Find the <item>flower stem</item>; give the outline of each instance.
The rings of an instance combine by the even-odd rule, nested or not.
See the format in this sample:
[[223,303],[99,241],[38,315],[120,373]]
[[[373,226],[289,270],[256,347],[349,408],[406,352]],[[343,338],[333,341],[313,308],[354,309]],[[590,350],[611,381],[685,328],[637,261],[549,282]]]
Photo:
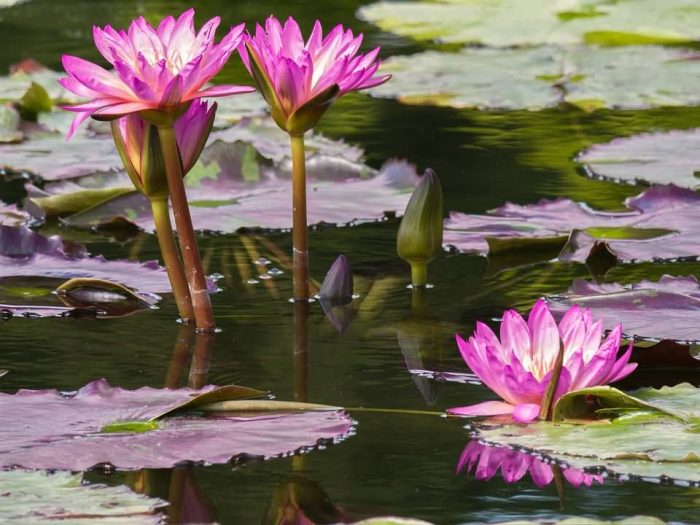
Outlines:
[[292,161],[292,174],[293,222],[293,294],[295,300],[304,301],[309,300],[308,271],[308,238],[307,227],[306,194],[305,151],[303,134],[290,134]]
[[172,125],[157,126],[164,159],[167,178],[180,245],[186,273],[189,283],[197,328],[200,332],[212,332],[216,329],[205,276],[193,227],[184,185],[184,179],[182,166]]
[[169,278],[180,316],[185,323],[194,320],[194,311],[190,295],[190,291],[184,271],[171,223],[167,196],[150,198],[151,205],[160,249]]
[[557,355],[551,378],[541,405],[539,417],[540,420],[551,420],[555,399],[555,395],[559,382],[563,366],[564,354],[564,346],[560,342],[560,348]]
[[427,281],[428,281],[427,264],[422,261],[418,262],[411,262],[411,278],[413,287],[424,287],[428,284]]

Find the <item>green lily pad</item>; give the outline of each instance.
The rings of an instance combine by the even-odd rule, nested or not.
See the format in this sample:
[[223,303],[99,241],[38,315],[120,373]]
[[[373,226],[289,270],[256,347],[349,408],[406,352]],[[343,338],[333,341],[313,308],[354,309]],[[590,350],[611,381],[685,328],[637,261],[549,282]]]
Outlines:
[[[185,180],[195,228],[208,231],[233,232],[241,228],[285,229],[291,227],[291,159],[288,136],[267,119],[245,119],[237,125],[212,134],[198,162],[188,174]],[[119,170],[121,164],[111,139],[85,131],[68,143],[54,134],[27,141],[13,149],[0,147],[0,160],[16,171],[28,171],[45,180],[41,189],[32,184],[26,184],[28,196],[24,208],[36,218],[61,217],[62,223],[79,229],[131,224],[148,231],[155,231],[148,199],[134,190],[126,174]],[[357,221],[382,219],[386,212],[402,212],[418,177],[414,167],[404,161],[388,161],[379,171],[364,164],[364,151],[342,141],[331,140],[317,134],[305,136],[306,166],[309,190],[309,224],[327,223],[343,225]]]
[[16,143],[21,141],[24,135],[20,128],[20,116],[18,111],[10,104],[3,105],[0,105],[0,143]]
[[[583,517],[573,517],[564,519],[560,521],[553,521],[548,519],[544,520],[519,520],[504,522],[494,522],[494,525],[666,525],[667,522],[652,516],[640,516],[642,515],[616,520],[601,520]],[[676,525],[683,525],[679,523]]]
[[169,503],[165,501],[135,493],[125,486],[112,487],[103,485],[85,484],[81,474],[72,474],[68,472],[54,472],[18,470],[0,471],[0,485],[2,489],[2,505],[0,505],[0,523],[34,523],[38,522],[85,523],[136,525],[162,523],[162,515],[158,512]]
[[588,415],[592,411],[597,411],[599,416],[615,418],[586,424],[574,424],[567,422],[541,422],[530,425],[513,425],[482,427],[477,429],[478,436],[488,443],[514,447],[580,469],[603,469],[618,475],[645,478],[668,478],[692,484],[700,484],[700,472],[699,389],[688,384],[659,389],[645,388],[628,395],[609,387],[574,392],[562,397],[555,408],[555,417],[572,416],[576,418]]
[[595,145],[579,154],[576,160],[584,165],[586,173],[590,176],[635,184],[639,182],[654,184],[672,183],[679,186],[696,190],[700,185],[700,129],[682,130],[653,133],[645,133],[623,138],[617,138],[607,143]]
[[414,55],[391,57],[383,63],[383,70],[393,74],[392,81],[372,89],[371,95],[395,99],[408,104],[425,104],[463,108],[510,109],[526,109],[535,110],[567,103],[589,112],[603,108],[637,109],[661,106],[680,106],[700,104],[700,95],[695,86],[700,70],[697,54],[686,50],[656,46],[634,46],[615,48],[542,46],[533,48],[494,49],[490,48],[465,48],[455,52],[428,51]]
[[585,43],[610,46],[644,44],[675,44],[700,40],[700,6],[692,0],[668,0],[661,2],[654,0],[570,0],[566,2],[551,0],[439,0],[427,2],[405,1],[394,2],[383,1],[363,7],[358,12],[359,17],[376,25],[382,30],[418,40],[446,43],[475,44],[498,47],[549,44],[576,44]]
[[[53,104],[70,104],[84,101],[58,84],[58,79],[64,77],[66,73],[51,70],[33,61],[30,67],[24,67],[23,63],[19,64],[14,72],[7,76],[0,76],[0,102],[18,102],[25,96],[35,99],[37,89],[32,85],[38,85]],[[46,106],[46,100],[42,94],[42,107]]]

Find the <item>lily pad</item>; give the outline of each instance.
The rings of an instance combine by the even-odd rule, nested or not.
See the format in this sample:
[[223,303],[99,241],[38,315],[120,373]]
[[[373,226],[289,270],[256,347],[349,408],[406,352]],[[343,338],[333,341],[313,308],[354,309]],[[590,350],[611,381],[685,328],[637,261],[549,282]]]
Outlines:
[[[487,443],[513,447],[579,469],[603,469],[617,475],[628,477],[672,479],[677,482],[700,485],[700,442],[698,431],[698,402],[700,398],[697,388],[687,384],[657,389],[645,388],[632,393],[637,400],[628,403],[630,397],[609,387],[600,392],[601,398],[594,392],[571,393],[570,397],[579,397],[582,403],[596,407],[601,415],[612,414],[619,416],[609,422],[582,424],[541,422],[529,425],[489,427],[478,428],[477,435]],[[563,398],[565,406],[571,401]],[[674,416],[666,417],[670,411]]]
[[661,44],[692,42],[700,39],[700,9],[694,0],[669,0],[661,3],[654,0],[626,0],[611,2],[607,0],[533,0],[526,2],[518,0],[439,0],[427,2],[405,1],[383,1],[363,7],[358,12],[358,17],[375,24],[382,30],[419,40],[430,40],[447,43],[479,44],[489,46],[516,46],[542,44],[566,44],[589,43],[600,45]]
[[[96,380],[70,394],[49,390],[21,390],[13,395],[0,393],[0,465],[43,469],[84,470],[99,465],[110,465],[121,469],[168,468],[186,460],[209,463],[227,463],[233,458],[251,457],[265,459],[313,449],[319,445],[346,437],[352,431],[352,420],[337,408],[311,406],[311,410],[300,410],[300,403],[292,404],[283,411],[271,410],[275,401],[245,402],[241,411],[229,405],[225,408],[229,413],[221,412],[205,417],[182,413],[183,405],[196,394],[218,394],[213,386],[201,390],[183,389],[157,389],[146,387],[135,390],[124,390],[110,385],[104,380]],[[141,423],[141,431],[102,432],[104,428],[119,422]],[[233,390],[233,397],[250,397],[251,389]],[[151,430],[147,423],[159,417],[156,430]],[[201,411],[208,406],[199,404],[193,409]],[[181,409],[171,415],[170,410],[176,407]]]
[[5,523],[29,523],[49,521],[59,521],[65,524],[94,522],[106,525],[115,524],[126,525],[157,524],[162,522],[162,516],[159,512],[162,508],[168,505],[166,501],[137,494],[125,486],[112,487],[103,485],[84,484],[81,474],[73,474],[66,472],[52,472],[15,470],[0,471],[0,486],[2,486],[2,506],[0,506],[0,522]]
[[[166,271],[154,261],[143,263],[121,260],[107,260],[100,256],[89,256],[83,246],[64,242],[57,236],[45,237],[26,228],[0,225],[0,312],[4,315],[20,315],[40,317],[64,315],[77,310],[84,312],[86,308],[92,308],[97,315],[107,315],[151,306],[161,298],[155,294],[171,292]],[[89,289],[71,286],[70,293],[52,293],[70,279],[97,279],[108,282],[112,288],[106,289],[104,284]],[[117,288],[122,289],[122,294],[114,293]],[[134,303],[134,298],[138,298],[139,308]]]
[[[457,467],[457,472],[472,473],[477,480],[488,481],[499,473],[507,484],[516,483],[528,474],[535,485],[542,488],[550,484],[555,478],[557,467],[547,463],[529,454],[503,446],[491,446],[485,445],[476,440],[471,440],[466,446],[460,456]],[[580,470],[572,468],[560,468],[559,471],[565,480],[571,485],[578,487],[582,485],[589,486],[595,483],[603,485],[603,475],[587,474]]]
[[605,329],[612,329],[615,324],[622,323],[626,337],[651,341],[668,340],[688,344],[700,344],[700,328],[697,321],[700,314],[700,285],[694,276],[677,277],[666,275],[655,281],[646,280],[629,285],[616,283],[596,283],[577,279],[566,294],[548,297],[549,306],[552,312],[561,315],[574,303],[589,308],[593,316],[607,320]]
[[24,67],[28,62],[18,64],[17,67],[13,67],[13,72],[7,76],[0,76],[0,102],[18,102],[34,84],[40,86],[48,95],[53,103],[58,104],[63,104],[76,103],[83,100],[72,93],[66,90],[58,83],[58,79],[65,76],[65,73],[51,70],[36,62],[31,61],[31,67]]
[[[213,134],[199,161],[185,179],[195,227],[200,230],[230,232],[243,228],[285,229],[291,227],[291,161],[287,136],[272,124],[257,120],[245,120],[238,125]],[[308,212],[309,224],[327,223],[342,224],[365,220],[379,220],[388,212],[398,212],[404,209],[418,176],[413,166],[403,161],[389,161],[378,171],[363,164],[363,151],[343,142],[329,140],[321,136],[310,135],[307,140]],[[101,172],[83,176],[74,176],[76,169],[72,161],[61,170],[55,167],[41,190],[30,184],[27,210],[39,217],[60,215],[65,225],[82,228],[91,228],[118,223],[131,223],[149,232],[155,231],[148,200],[132,189],[126,175],[120,172],[105,172],[109,162],[101,164]],[[43,173],[35,164],[32,172],[43,177]],[[98,169],[87,162],[86,171]],[[26,162],[35,163],[30,157],[26,157]]]
[[123,165],[114,145],[111,135],[97,134],[86,128],[76,133],[68,143],[63,133],[38,133],[20,144],[0,145],[0,165],[9,172],[34,175],[45,181],[52,181],[94,174],[115,172],[123,169]]
[[611,257],[621,262],[685,259],[696,259],[700,254],[700,237],[695,226],[700,219],[700,194],[671,185],[653,187],[624,201],[630,212],[606,212],[592,210],[584,204],[567,199],[543,200],[536,204],[522,206],[509,203],[484,215],[451,214],[445,225],[444,243],[463,252],[497,255],[513,254],[524,249],[558,253],[558,259],[564,261],[585,262],[603,250]]
[[532,48],[499,49],[485,48],[465,48],[455,52],[428,51],[414,55],[390,57],[382,67],[393,75],[392,81],[372,90],[372,96],[395,98],[406,104],[425,104],[463,108],[508,109],[526,109],[535,110],[567,103],[588,111],[605,108],[637,109],[661,106],[683,106],[700,104],[700,97],[694,85],[700,71],[700,63],[697,52],[656,46],[635,46],[615,48],[545,46]]
[[597,144],[578,155],[577,161],[584,164],[586,172],[589,176],[617,181],[632,183],[667,184],[671,183],[684,188],[697,189],[700,185],[700,128],[680,131],[676,130],[656,133],[645,133],[623,138],[618,138],[604,144]]

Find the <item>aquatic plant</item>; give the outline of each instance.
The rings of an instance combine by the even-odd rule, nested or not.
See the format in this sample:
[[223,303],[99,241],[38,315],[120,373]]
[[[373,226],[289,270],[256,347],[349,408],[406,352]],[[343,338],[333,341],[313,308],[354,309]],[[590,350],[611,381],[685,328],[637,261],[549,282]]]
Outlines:
[[93,63],[74,56],[64,55],[62,62],[68,76],[59,80],[63,87],[80,96],[88,98],[87,102],[64,108],[77,113],[68,133],[69,138],[89,115],[98,120],[111,120],[135,113],[156,127],[180,242],[182,255],[189,283],[195,317],[199,330],[208,331],[214,330],[214,321],[183,182],[183,166],[174,128],[176,122],[187,110],[192,101],[204,97],[222,96],[253,91],[250,87],[231,85],[204,87],[221,69],[241,40],[244,24],[233,27],[218,44],[214,44],[215,31],[220,22],[220,17],[211,18],[197,34],[193,24],[194,10],[190,8],[176,19],[171,16],[164,18],[155,29],[142,16],[133,21],[127,31],[117,31],[108,25],[104,29],[95,27],[93,33],[95,44],[102,55],[115,68],[112,73]]
[[399,228],[397,239],[397,254],[411,265],[412,281],[413,286],[425,286],[427,282],[427,264],[441,251],[443,236],[443,194],[439,179],[433,169],[427,169],[416,186],[408,203]]
[[306,209],[306,186],[304,133],[313,128],[335,99],[349,92],[373,87],[388,81],[390,75],[376,76],[380,63],[377,59],[379,47],[366,54],[357,54],[363,38],[362,34],[354,36],[351,30],[345,30],[342,25],[337,25],[324,38],[322,24],[317,20],[308,41],[304,42],[298,23],[291,17],[282,25],[274,16],[270,16],[263,27],[258,24],[254,35],[248,33],[243,36],[244,45],[238,47],[241,58],[271,110],[272,116],[278,126],[290,135],[293,170],[293,242],[294,298],[298,300],[309,299],[308,278],[308,247]]
[[345,255],[339,255],[330,267],[318,292],[319,302],[327,318],[339,333],[345,333],[352,323],[354,312],[352,307],[354,284],[351,264]]
[[545,301],[540,300],[535,303],[526,322],[515,310],[505,311],[500,327],[500,340],[488,326],[478,321],[474,335],[466,341],[456,334],[457,343],[463,359],[482,382],[501,397],[504,401],[489,401],[470,406],[448,409],[450,414],[465,416],[487,416],[511,414],[516,422],[525,422],[548,417],[554,402],[566,393],[580,389],[612,383],[629,375],[638,365],[629,362],[632,346],[618,359],[622,328],[619,324],[602,340],[603,320],[593,320],[589,310],[575,305],[568,310],[557,325]]
[[[186,322],[195,318],[188,282],[182,265],[170,218],[168,183],[157,128],[136,113],[132,113],[111,123],[114,141],[128,175],[135,187],[149,199],[156,228],[155,229],[180,316]],[[216,110],[216,103],[209,107],[207,103],[197,100],[192,103],[184,114],[175,122],[174,131],[183,174],[187,174],[197,160],[211,131]]]

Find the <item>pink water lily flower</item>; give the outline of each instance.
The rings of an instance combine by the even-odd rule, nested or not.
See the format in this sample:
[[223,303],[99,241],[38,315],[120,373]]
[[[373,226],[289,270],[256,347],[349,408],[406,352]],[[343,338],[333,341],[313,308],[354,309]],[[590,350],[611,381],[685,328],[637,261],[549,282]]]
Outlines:
[[[154,126],[142,118],[136,112],[116,120],[115,143],[129,176],[136,187],[147,195],[153,196],[157,191],[167,195],[167,184],[157,131]],[[203,101],[197,99],[189,107],[186,112],[175,121],[174,132],[183,168],[183,173],[187,174],[197,161],[204,147],[213,125],[217,104],[210,105]]]
[[603,325],[601,320],[593,321],[589,310],[575,305],[568,310],[557,325],[544,300],[535,303],[526,322],[515,310],[505,311],[500,327],[500,340],[488,326],[478,321],[474,335],[467,342],[458,335],[456,337],[460,353],[467,364],[483,383],[501,397],[504,401],[489,401],[465,407],[449,409],[447,413],[464,416],[487,416],[511,414],[516,422],[528,422],[538,418],[540,406],[550,381],[560,347],[564,348],[564,361],[555,396],[555,401],[568,392],[588,387],[604,385],[626,377],[637,367],[636,363],[629,363],[633,345],[618,359],[622,328],[619,324],[602,340]]
[[316,20],[309,39],[305,42],[297,22],[291,16],[283,25],[272,15],[266,20],[264,29],[258,23],[254,36],[245,34],[244,44],[238,48],[242,59],[271,108],[273,117],[282,129],[292,132],[303,132],[312,128],[334,99],[352,91],[370,88],[386,82],[391,75],[375,76],[381,63],[377,59],[380,47],[365,54],[357,54],[364,35],[354,36],[351,30],[337,24],[324,38],[322,24]]
[[[505,482],[510,484],[518,482],[528,473],[537,487],[543,488],[551,483],[554,478],[554,473],[551,465],[531,455],[505,447],[483,445],[474,439],[467,444],[460,457],[457,466],[457,473],[464,471],[468,473],[472,472],[477,480],[487,481],[491,479],[500,471]],[[589,487],[594,483],[603,484],[604,480],[602,475],[588,474],[581,470],[569,467],[562,469],[563,478],[570,484],[577,488],[583,485]]]
[[79,96],[87,98],[88,102],[64,108],[77,113],[68,134],[69,138],[84,120],[90,116],[107,120],[136,112],[154,110],[176,114],[184,109],[189,101],[199,98],[222,96],[253,91],[252,87],[231,85],[205,86],[222,68],[241,41],[244,23],[234,27],[218,44],[214,43],[215,32],[220,22],[220,17],[211,18],[197,34],[194,27],[194,9],[188,9],[176,19],[171,16],[164,18],[155,29],[142,16],[133,21],[128,30],[116,30],[108,25],[104,28],[94,27],[93,34],[96,46],[104,58],[114,67],[114,71],[109,71],[93,63],[74,56],[64,55],[62,61],[68,76],[58,80],[63,87]]

